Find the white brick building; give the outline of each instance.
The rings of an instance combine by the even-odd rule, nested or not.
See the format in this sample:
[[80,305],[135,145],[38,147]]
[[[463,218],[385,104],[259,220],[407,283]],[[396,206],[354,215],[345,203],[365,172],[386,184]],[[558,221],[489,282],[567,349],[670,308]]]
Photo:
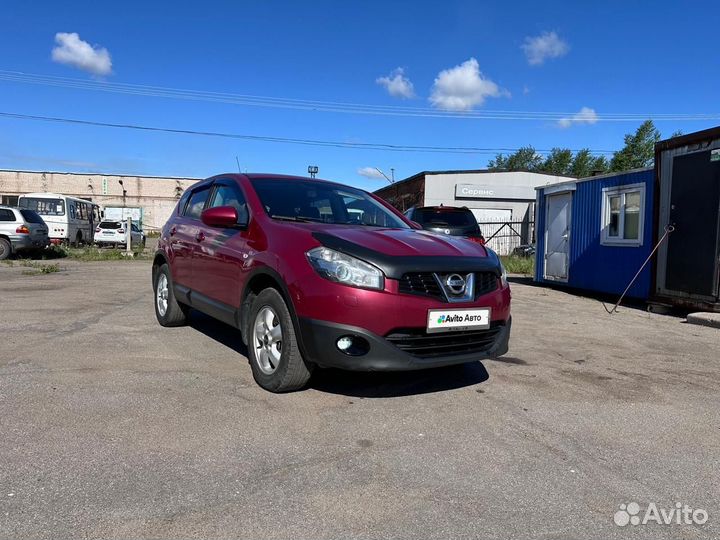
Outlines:
[[73,173],[0,170],[0,204],[17,205],[17,196],[32,192],[53,192],[88,199],[103,206],[143,207],[143,222],[146,229],[151,230],[161,227],[165,223],[180,195],[188,187],[198,180],[193,178],[160,177],[98,174],[88,173]]

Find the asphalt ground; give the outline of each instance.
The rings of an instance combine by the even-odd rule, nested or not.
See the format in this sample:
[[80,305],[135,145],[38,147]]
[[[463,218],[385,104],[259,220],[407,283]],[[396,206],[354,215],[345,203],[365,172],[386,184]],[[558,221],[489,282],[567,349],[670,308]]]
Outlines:
[[[60,260],[61,272],[29,275],[25,267],[0,265],[0,538],[193,538],[314,539],[347,538],[717,538],[720,534],[720,331],[626,307],[610,317],[596,300],[523,284],[513,284],[513,330],[509,355],[498,360],[414,373],[351,373],[332,370],[318,371],[308,390],[284,395],[269,394],[255,385],[236,331],[197,313],[186,328],[164,329],[154,321],[149,262],[80,263]],[[612,516],[631,501],[641,505],[640,518],[650,503],[669,511],[677,502],[708,512],[706,524],[656,524],[616,526]]]

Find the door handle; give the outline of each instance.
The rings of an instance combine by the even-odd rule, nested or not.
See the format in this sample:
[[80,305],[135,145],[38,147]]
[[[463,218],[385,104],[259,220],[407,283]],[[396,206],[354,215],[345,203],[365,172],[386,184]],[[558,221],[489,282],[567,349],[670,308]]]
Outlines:
[[203,232],[198,232],[195,238],[197,242],[202,242],[205,238],[205,236]]

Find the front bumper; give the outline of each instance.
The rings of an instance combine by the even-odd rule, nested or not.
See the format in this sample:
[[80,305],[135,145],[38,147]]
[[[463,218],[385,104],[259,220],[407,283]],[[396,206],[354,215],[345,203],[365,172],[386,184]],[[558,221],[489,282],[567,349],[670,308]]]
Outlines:
[[[384,337],[358,327],[307,318],[299,318],[300,336],[305,359],[322,367],[334,367],[355,371],[403,371],[424,369],[464,363],[501,356],[507,352],[511,325],[511,317],[504,321],[495,323],[489,343],[477,351],[452,354],[421,356],[406,352]],[[336,345],[337,339],[345,335],[359,336],[365,339],[370,347],[366,354],[358,356],[350,356],[340,351]],[[445,336],[454,337],[452,332],[448,332]]]

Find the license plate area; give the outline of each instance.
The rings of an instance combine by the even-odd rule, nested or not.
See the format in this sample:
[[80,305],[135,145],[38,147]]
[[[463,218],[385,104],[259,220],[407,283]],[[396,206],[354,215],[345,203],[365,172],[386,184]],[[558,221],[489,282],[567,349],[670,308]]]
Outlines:
[[426,332],[433,333],[473,330],[481,330],[490,328],[491,313],[491,308],[471,308],[469,309],[442,309],[428,310],[428,315]]

